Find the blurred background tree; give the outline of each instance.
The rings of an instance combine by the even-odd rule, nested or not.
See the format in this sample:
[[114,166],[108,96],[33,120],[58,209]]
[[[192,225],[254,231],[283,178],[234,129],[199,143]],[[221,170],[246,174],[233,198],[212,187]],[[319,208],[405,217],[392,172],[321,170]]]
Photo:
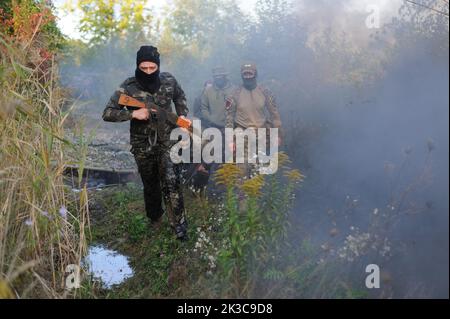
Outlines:
[[140,37],[141,40],[148,36],[151,30],[152,16],[145,7],[147,0],[135,0],[137,1],[127,0],[120,1],[114,0],[79,0],[74,3],[68,2],[65,7],[66,11],[73,13],[77,10],[80,15],[79,25],[78,28],[84,40],[90,45],[98,45],[106,42],[113,37],[118,36],[124,38],[131,35]]

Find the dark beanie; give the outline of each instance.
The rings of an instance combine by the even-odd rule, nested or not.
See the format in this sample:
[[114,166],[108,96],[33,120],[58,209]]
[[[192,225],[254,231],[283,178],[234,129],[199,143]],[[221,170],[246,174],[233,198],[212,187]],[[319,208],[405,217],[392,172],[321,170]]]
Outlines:
[[141,46],[137,53],[136,62],[136,63],[138,67],[141,62],[147,61],[152,62],[158,65],[159,68],[160,64],[160,56],[158,51],[156,47],[152,46]]

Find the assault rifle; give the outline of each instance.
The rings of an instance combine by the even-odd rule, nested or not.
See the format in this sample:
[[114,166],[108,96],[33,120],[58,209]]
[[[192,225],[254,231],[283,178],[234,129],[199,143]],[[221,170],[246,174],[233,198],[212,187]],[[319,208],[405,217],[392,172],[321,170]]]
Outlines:
[[191,132],[192,130],[192,123],[188,118],[181,117],[174,113],[166,110],[160,107],[154,103],[148,103],[142,102],[136,99],[125,94],[121,94],[119,98],[118,104],[125,106],[139,108],[147,108],[149,111],[151,119],[158,123],[158,127],[162,126],[166,122],[168,122],[175,126],[187,129]]

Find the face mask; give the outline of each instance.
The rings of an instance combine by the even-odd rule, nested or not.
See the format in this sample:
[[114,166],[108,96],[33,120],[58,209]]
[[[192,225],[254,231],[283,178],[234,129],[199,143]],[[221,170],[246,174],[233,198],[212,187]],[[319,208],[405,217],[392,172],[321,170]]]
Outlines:
[[257,84],[256,77],[252,77],[254,78],[243,78],[243,86],[248,90],[252,90],[256,88]]
[[216,87],[221,89],[225,87],[227,83],[227,79],[224,77],[217,77],[219,78],[214,78],[214,84]]
[[156,71],[150,74],[148,74],[141,70],[140,70],[138,66],[135,71],[135,76],[138,82],[144,89],[146,91],[152,94],[153,94],[158,90],[160,86],[159,69]]

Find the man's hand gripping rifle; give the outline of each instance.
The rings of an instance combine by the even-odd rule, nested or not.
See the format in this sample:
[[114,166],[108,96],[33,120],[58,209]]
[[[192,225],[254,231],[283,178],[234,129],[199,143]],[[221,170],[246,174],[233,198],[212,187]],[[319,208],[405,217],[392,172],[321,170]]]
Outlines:
[[150,114],[151,120],[157,122],[158,130],[164,130],[166,121],[174,125],[186,129],[192,134],[192,122],[188,119],[182,116],[178,116],[178,115],[172,112],[167,111],[163,109],[154,103],[145,103],[138,100],[125,94],[121,94],[119,98],[118,104],[125,106],[139,108],[147,108]]

